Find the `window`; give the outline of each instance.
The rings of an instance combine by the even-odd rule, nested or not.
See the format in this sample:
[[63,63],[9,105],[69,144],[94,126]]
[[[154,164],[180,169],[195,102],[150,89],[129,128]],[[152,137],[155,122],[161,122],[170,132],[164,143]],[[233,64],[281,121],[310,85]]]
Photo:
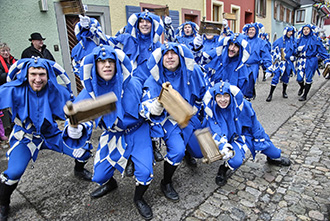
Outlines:
[[213,5],[213,21],[220,21],[219,10],[220,12],[219,6],[215,5]]
[[284,21],[284,17],[285,9],[283,5],[280,5],[280,19],[278,20],[283,21]]
[[276,20],[280,20],[280,6],[281,6],[278,2],[274,2],[274,19]]
[[218,22],[222,22],[223,18],[223,3],[218,1],[212,0],[212,21]]
[[305,10],[297,10],[296,15],[296,22],[299,23],[304,22],[305,18]]
[[257,0],[256,3],[256,14],[257,16],[266,17],[266,0]]
[[291,18],[292,16],[291,15],[292,11],[291,10],[287,8],[286,11],[286,21],[287,23],[291,23]]

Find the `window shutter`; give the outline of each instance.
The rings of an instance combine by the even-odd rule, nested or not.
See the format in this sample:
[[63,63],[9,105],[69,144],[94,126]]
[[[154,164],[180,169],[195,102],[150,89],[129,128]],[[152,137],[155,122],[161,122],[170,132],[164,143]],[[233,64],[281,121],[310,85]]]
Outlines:
[[126,15],[127,21],[128,19],[132,14],[141,12],[141,8],[138,6],[126,6]]

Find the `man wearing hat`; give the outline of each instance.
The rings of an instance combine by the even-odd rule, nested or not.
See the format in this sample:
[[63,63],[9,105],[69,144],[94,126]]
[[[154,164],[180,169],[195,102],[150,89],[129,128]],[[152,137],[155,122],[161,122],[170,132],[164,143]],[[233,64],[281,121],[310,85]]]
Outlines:
[[40,33],[32,33],[30,36],[29,41],[31,41],[31,46],[25,49],[22,54],[21,57],[22,58],[30,58],[33,56],[48,59],[54,61],[55,61],[54,57],[53,56],[47,48],[46,50],[46,45],[44,45],[43,40],[45,40]]

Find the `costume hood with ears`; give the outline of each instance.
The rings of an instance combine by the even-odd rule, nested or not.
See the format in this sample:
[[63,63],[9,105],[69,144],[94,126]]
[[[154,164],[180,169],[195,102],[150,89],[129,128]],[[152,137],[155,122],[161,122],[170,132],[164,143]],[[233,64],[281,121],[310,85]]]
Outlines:
[[[219,135],[225,135],[229,138],[234,134],[241,134],[241,123],[242,122],[238,121],[240,115],[243,110],[244,104],[244,98],[243,94],[239,88],[233,85],[231,85],[227,82],[221,81],[207,91],[203,99],[204,108],[206,115],[206,120],[209,118],[213,118],[217,122],[219,127],[220,127],[223,134]],[[230,95],[230,103],[227,108],[220,108],[216,101],[216,94],[224,94],[226,93]]]
[[288,26],[284,28],[283,33],[283,39],[288,37],[286,36],[289,31],[292,31],[293,33],[291,37],[291,38],[295,38],[294,37],[297,31],[295,27],[293,26]]
[[[108,45],[102,45],[97,47],[88,55],[82,60],[80,73],[81,72],[83,77],[82,82],[84,89],[88,93],[90,97],[94,99],[99,96],[110,92],[110,91],[114,92],[117,97],[117,107],[116,109],[118,118],[123,118],[124,112],[121,103],[124,90],[128,83],[131,77],[132,71],[132,67],[129,59],[123,51],[114,48]],[[98,74],[96,66],[97,64],[97,60],[100,59],[104,60],[109,58],[115,61],[116,67],[116,72],[112,79],[108,81],[103,80]],[[112,125],[115,120],[116,116],[111,113],[103,116],[107,125]],[[95,121],[98,126],[101,117]]]
[[253,38],[258,37],[260,36],[258,35],[265,32],[265,29],[262,23],[258,22],[255,23],[245,24],[242,30],[244,31],[242,32],[246,35],[248,34],[248,30],[252,27],[254,27],[256,30],[256,32]]
[[64,83],[65,85],[66,90],[70,93],[72,98],[73,98],[73,94],[71,90],[71,82],[68,76],[65,71],[59,64],[55,62],[50,60],[37,57],[31,57],[33,58],[29,58],[21,59],[15,63],[10,67],[9,72],[7,76],[7,82],[11,82],[15,85],[19,85],[26,81],[27,81],[28,68],[33,67],[41,67],[46,69],[47,70],[48,78],[48,83],[52,83],[58,90],[63,90],[63,88],[58,86],[60,85],[57,82],[57,77],[59,76]]
[[188,24],[191,25],[192,29],[192,35],[196,36],[199,30],[199,26],[196,23],[189,21],[187,22],[186,22],[180,25],[175,32],[175,35],[182,37],[185,36],[184,30],[184,26]]
[[[7,83],[2,86],[1,89],[6,90],[8,95],[2,101],[2,107],[9,107],[12,111],[12,121],[18,116],[23,123],[27,118],[31,119],[38,133],[40,131],[45,119],[50,123],[54,122],[53,116],[57,116],[59,118],[64,120],[65,118],[63,107],[67,101],[73,99],[73,95],[71,89],[71,83],[65,71],[60,65],[53,61],[37,57],[33,57],[31,58],[21,59],[12,65],[7,76]],[[36,68],[40,67],[46,69],[48,76],[48,80],[45,88],[38,92],[33,91],[28,81],[28,70],[31,66]],[[57,81],[58,75],[64,83],[65,86],[60,85]]]
[[299,29],[298,34],[298,38],[300,38],[304,36],[303,31],[304,27],[308,27],[310,29],[310,33],[305,37],[312,35],[316,35],[315,26],[310,24],[305,24],[307,25],[304,25]]
[[[149,77],[145,83],[145,86],[151,88],[150,93],[151,97],[158,97],[162,87],[162,84],[168,81],[170,82],[174,89],[178,91],[184,99],[185,98],[189,103],[192,96],[199,97],[202,90],[204,90],[205,84],[203,77],[203,73],[198,65],[195,63],[193,54],[191,52],[186,46],[176,43],[169,42],[164,44],[159,48],[156,49],[146,63],[152,77]],[[172,72],[166,69],[163,65],[163,58],[167,51],[169,51],[172,50],[178,55],[179,59],[179,66],[176,71]]]
[[232,35],[224,38],[220,41],[218,46],[215,51],[217,56],[222,56],[229,57],[227,56],[228,50],[228,46],[229,48],[230,43],[238,44],[240,48],[239,51],[239,59],[240,61],[238,65],[235,70],[236,71],[242,67],[246,62],[250,56],[250,46],[246,40],[245,41],[245,36],[241,34],[236,33]]
[[101,45],[97,47],[88,55],[83,59],[81,66],[81,70],[83,78],[82,83],[85,88],[92,98],[99,96],[105,93],[98,87],[97,82],[99,77],[96,70],[96,62],[98,58],[104,60],[109,58],[115,60],[116,66],[116,73],[110,81],[112,82],[116,82],[116,87],[113,89],[118,99],[122,98],[121,97],[123,88],[125,87],[131,76],[132,68],[130,61],[123,51],[114,48],[110,46],[101,44]]
[[147,11],[145,12],[135,13],[130,16],[128,20],[128,23],[125,27],[125,32],[128,33],[135,38],[137,38],[141,34],[139,30],[139,21],[140,19],[144,19],[150,21],[152,25],[151,33],[151,38],[153,41],[153,43],[157,43],[159,41],[164,29],[164,25],[162,20],[159,16]]

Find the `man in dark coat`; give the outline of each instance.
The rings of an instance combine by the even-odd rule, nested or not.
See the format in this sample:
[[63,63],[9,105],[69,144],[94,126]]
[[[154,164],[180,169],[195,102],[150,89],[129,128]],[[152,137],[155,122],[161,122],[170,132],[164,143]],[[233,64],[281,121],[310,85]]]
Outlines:
[[54,61],[55,61],[54,57],[48,49],[46,49],[46,45],[42,42],[47,38],[43,38],[40,33],[32,33],[30,37],[29,41],[31,41],[31,46],[25,49],[22,53],[21,58],[30,58],[33,56],[48,59]]

